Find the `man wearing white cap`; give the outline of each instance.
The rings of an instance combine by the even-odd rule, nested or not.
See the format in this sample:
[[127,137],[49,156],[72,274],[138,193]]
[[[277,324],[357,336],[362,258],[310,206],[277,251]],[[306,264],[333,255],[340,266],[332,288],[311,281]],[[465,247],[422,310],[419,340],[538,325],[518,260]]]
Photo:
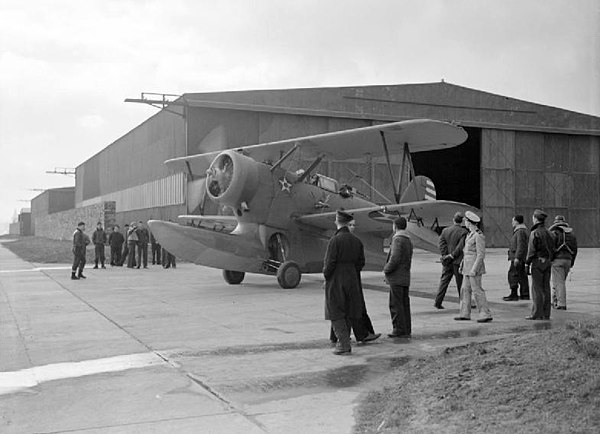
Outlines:
[[471,294],[473,291],[479,312],[479,317],[476,321],[483,323],[492,321],[492,316],[485,293],[482,287],[482,275],[486,272],[484,260],[485,256],[485,236],[478,226],[481,220],[478,215],[470,211],[466,211],[465,216],[465,223],[469,232],[466,238],[463,252],[464,256],[461,266],[461,271],[464,276],[460,297],[460,316],[455,318],[455,320],[471,320]]

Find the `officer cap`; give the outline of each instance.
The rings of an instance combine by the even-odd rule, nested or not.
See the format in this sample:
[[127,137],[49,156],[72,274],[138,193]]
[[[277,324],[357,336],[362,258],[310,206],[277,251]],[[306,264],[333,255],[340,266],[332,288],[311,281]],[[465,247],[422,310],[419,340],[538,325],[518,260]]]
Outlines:
[[465,214],[465,218],[473,223],[477,223],[481,220],[479,216],[473,212],[471,211],[466,211]]
[[534,215],[532,216],[541,221],[545,221],[547,217],[547,213],[540,209],[536,209],[533,214]]
[[341,210],[337,210],[339,211],[336,211],[336,220],[340,223],[347,223],[353,220],[354,218],[352,214],[345,212]]

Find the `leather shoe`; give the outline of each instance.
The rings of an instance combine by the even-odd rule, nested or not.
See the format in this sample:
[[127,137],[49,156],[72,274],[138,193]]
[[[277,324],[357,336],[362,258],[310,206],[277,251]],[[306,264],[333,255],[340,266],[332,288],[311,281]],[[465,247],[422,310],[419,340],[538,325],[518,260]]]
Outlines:
[[459,321],[466,321],[470,320],[470,318],[462,317],[455,317],[454,320]]
[[440,305],[434,305],[435,308],[441,310],[441,309],[445,309],[444,306]]
[[501,298],[505,301],[518,301],[519,299],[519,297],[518,296],[514,296],[511,295]]
[[491,317],[487,318],[481,318],[477,319],[478,324],[479,323],[483,323],[490,322],[494,319]]
[[360,342],[364,342],[362,343],[373,341],[377,339],[381,336],[381,333],[369,333],[365,338],[360,341]]
[[401,334],[392,333],[388,334],[388,337],[393,338],[409,338],[412,336],[409,334]]
[[542,317],[538,317],[528,316],[524,318],[527,320],[540,320],[545,318]]
[[78,274],[78,277],[81,279],[87,279],[85,278],[87,277],[82,274]]
[[344,349],[340,348],[336,349],[333,352],[334,355],[350,355],[351,353],[351,348]]
[[565,306],[556,306],[556,309],[559,310],[567,310],[567,307]]

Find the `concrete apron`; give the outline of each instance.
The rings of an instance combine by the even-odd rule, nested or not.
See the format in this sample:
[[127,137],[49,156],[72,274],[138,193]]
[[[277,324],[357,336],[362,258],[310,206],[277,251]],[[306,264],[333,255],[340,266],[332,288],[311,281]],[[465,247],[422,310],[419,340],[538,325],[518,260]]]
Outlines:
[[[436,256],[420,251],[414,257],[411,297],[413,340],[395,340],[385,337],[367,345],[353,345],[352,356],[333,356],[328,340],[329,326],[323,319],[323,293],[320,276],[304,276],[300,288],[282,291],[273,277],[248,275],[242,285],[230,286],[223,282],[220,271],[182,263],[174,270],[151,266],[146,270],[119,268],[86,270],[87,280],[71,281],[68,266],[27,264],[0,246],[0,432],[125,432],[298,433],[302,432],[351,433],[354,411],[360,395],[375,386],[387,372],[418,356],[439,352],[446,347],[493,339],[527,330],[540,330],[599,313],[600,249],[582,249],[568,287],[568,311],[552,311],[552,321],[524,321],[530,306],[528,302],[501,302],[501,298],[508,294],[504,250],[490,248],[486,262],[488,273],[483,280],[494,317],[492,324],[453,321],[458,312],[455,284],[451,284],[441,312],[432,307],[441,268]],[[377,332],[390,332],[387,293],[378,273],[364,273],[368,311]]]

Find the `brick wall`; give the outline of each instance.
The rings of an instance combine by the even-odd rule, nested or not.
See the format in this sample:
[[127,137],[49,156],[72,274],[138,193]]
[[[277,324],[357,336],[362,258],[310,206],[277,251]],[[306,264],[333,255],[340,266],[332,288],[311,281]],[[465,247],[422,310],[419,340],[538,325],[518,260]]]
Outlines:
[[115,224],[116,210],[116,204],[113,200],[96,204],[54,213],[35,218],[35,236],[39,236],[59,240],[71,240],[78,223],[81,221],[86,224],[86,233],[91,236],[91,234],[95,229],[98,221],[102,222],[105,228],[111,227]]

